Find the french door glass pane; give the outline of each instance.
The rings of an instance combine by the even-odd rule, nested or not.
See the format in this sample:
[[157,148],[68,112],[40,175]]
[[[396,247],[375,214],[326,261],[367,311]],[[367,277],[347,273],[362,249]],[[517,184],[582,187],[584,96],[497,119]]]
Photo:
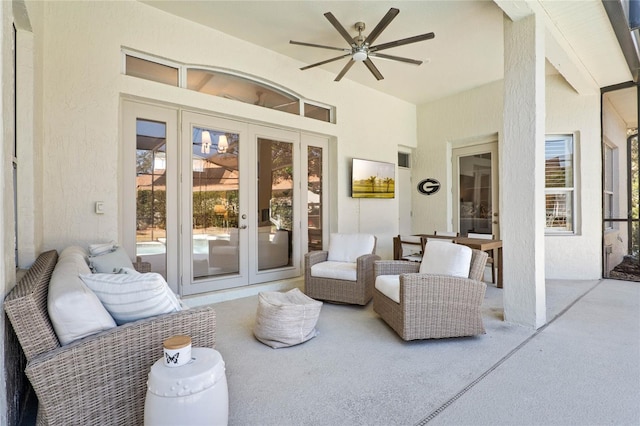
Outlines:
[[492,234],[492,192],[491,153],[484,153],[460,157],[459,162],[460,224],[460,235],[467,235],[468,232]]
[[166,278],[166,152],[166,123],[141,119],[137,119],[136,124],[136,189],[136,256],[140,256],[142,260],[151,264],[151,271],[160,273]]
[[258,206],[257,224],[258,230],[258,270],[271,269],[291,265],[291,250],[293,215],[293,147],[291,143],[259,138],[257,142],[258,162],[257,196]]
[[212,276],[235,273],[239,271],[238,206],[239,194],[239,135],[214,129],[194,127],[192,133],[192,254],[194,279]]
[[322,162],[322,148],[311,146],[308,149],[307,159],[308,163],[308,191],[307,195],[308,229],[308,251],[321,250],[323,246],[322,235],[323,226],[322,219]]

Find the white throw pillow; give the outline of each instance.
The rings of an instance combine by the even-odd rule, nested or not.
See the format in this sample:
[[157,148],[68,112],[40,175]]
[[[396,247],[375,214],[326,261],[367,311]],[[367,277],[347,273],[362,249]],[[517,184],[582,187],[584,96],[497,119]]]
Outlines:
[[117,247],[117,244],[113,241],[106,243],[101,243],[93,244],[89,245],[89,255],[96,256],[114,251]]
[[121,247],[117,247],[115,250],[107,253],[96,256],[90,256],[89,259],[91,269],[97,273],[117,273],[122,268],[127,268],[134,269],[132,262],[125,250]]
[[372,254],[375,246],[375,239],[373,235],[367,234],[348,234],[332,233],[330,236],[330,240],[328,254],[328,261],[347,262],[355,263],[358,257],[368,254]]
[[64,249],[60,255],[50,280],[48,292],[48,313],[58,339],[63,346],[75,340],[115,327],[116,323],[97,297],[84,283],[79,277],[80,274],[89,274],[90,270],[86,261],[87,255],[86,251],[80,247],[72,246]]
[[91,288],[118,325],[157,315],[179,311],[181,307],[175,295],[160,274],[151,272],[140,274],[115,274],[101,273],[81,275],[80,277],[89,288]]
[[470,268],[472,253],[472,249],[466,246],[433,240],[426,243],[423,258],[418,272],[423,273],[452,276],[468,278]]

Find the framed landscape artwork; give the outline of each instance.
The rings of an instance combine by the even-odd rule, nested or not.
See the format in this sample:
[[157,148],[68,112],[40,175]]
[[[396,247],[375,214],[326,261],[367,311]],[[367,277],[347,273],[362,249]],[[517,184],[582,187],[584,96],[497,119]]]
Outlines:
[[395,194],[395,165],[391,163],[352,158],[352,198],[394,198]]

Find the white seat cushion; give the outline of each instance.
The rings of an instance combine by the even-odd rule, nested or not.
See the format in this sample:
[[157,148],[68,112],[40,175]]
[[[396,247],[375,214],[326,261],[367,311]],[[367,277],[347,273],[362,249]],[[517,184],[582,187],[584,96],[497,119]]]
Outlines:
[[327,262],[321,262],[316,264],[311,267],[311,276],[321,278],[325,278],[342,280],[355,281],[357,280],[357,264],[345,262],[325,261]]
[[376,277],[375,288],[387,297],[392,300],[398,303],[400,302],[399,297],[400,275],[380,275]]
[[468,278],[471,263],[472,251],[469,247],[457,244],[452,244],[448,242],[428,241],[425,247],[423,258],[420,267],[419,273],[443,275]]
[[328,261],[349,262],[356,262],[357,258],[363,255],[372,254],[375,246],[375,236],[368,234],[349,234],[331,233],[328,254]]

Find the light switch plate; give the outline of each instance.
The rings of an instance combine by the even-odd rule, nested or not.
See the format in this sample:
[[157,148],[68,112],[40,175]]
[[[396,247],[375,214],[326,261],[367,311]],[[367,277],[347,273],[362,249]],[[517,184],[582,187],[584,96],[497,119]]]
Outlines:
[[95,213],[98,214],[104,214],[104,202],[101,201],[97,201],[95,204]]

